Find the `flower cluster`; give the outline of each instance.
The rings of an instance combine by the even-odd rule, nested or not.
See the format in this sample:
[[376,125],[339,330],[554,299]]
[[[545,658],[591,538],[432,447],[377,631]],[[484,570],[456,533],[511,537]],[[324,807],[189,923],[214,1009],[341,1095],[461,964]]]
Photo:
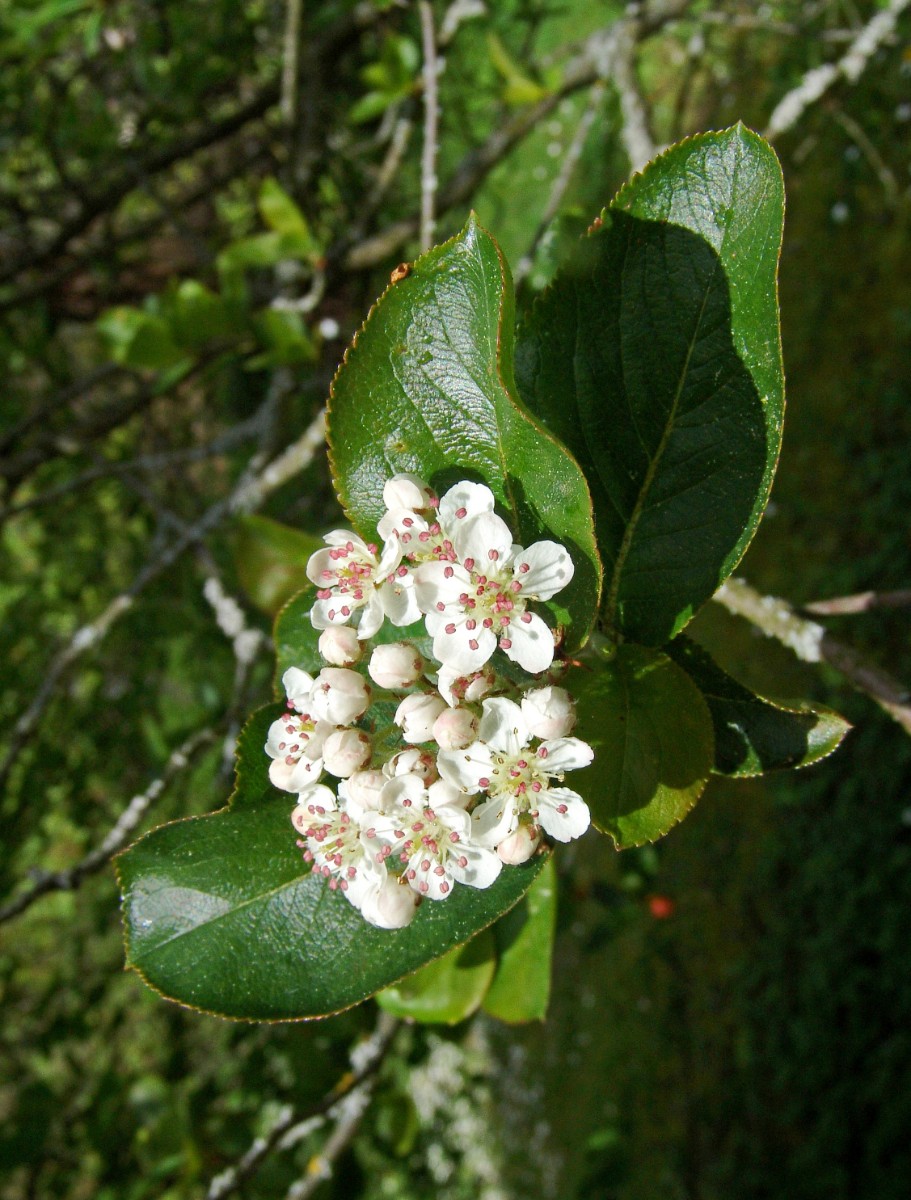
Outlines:
[[[440,497],[416,475],[397,475],[384,488],[386,511],[376,528],[381,547],[344,531],[332,531],[308,565],[308,575],[318,589],[311,614],[325,665],[315,677],[293,666],[283,676],[288,711],[271,726],[266,745],[272,783],[298,797],[292,817],[306,861],[375,925],[392,929],[409,923],[422,899],[445,900],[457,883],[486,889],[505,866],[530,859],[546,836],[566,843],[589,827],[589,809],[577,793],[563,785],[565,772],[587,766],[594,756],[588,744],[571,735],[576,713],[569,693],[553,681],[561,670],[551,629],[528,604],[553,597],[572,578],[573,562],[563,546],[543,540],[525,549],[513,543],[508,525],[494,512],[494,497],[486,486],[463,481]],[[370,644],[385,624],[410,626],[424,618],[423,654],[413,640]],[[378,700],[393,701],[398,745],[378,736],[368,711]],[[497,648],[532,679],[523,686],[496,669]]]

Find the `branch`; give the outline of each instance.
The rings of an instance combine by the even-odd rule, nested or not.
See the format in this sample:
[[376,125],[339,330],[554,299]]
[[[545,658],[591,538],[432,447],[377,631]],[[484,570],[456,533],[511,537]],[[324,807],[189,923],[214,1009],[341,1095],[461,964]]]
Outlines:
[[431,248],[434,239],[435,221],[434,212],[437,186],[436,169],[439,112],[437,87],[438,77],[438,65],[432,7],[427,0],[421,0],[418,5],[421,25],[423,56],[424,132],[421,168],[420,246],[423,253]]
[[639,172],[655,157],[657,148],[649,128],[649,117],[644,99],[641,93],[636,73],[635,55],[639,37],[638,22],[632,19],[619,24],[613,59],[612,81],[618,93],[622,118],[621,137],[630,165],[631,173]]
[[99,616],[80,627],[48,666],[42,683],[31,703],[14,726],[10,746],[0,768],[0,793],[4,790],[15,763],[35,731],[59,684],[70,666],[89,649],[101,641],[113,624],[132,607],[135,599],[145,588],[169,569],[189,547],[200,542],[227,518],[253,511],[261,505],[269,494],[306,467],[323,444],[325,432],[325,413],[321,410],[304,434],[281,454],[262,468],[255,458],[229,496],[212,505],[195,523],[186,527],[161,554],[145,565],[126,590],[111,600]]
[[869,591],[847,596],[814,602],[800,606],[804,611],[820,615],[832,615],[855,614],[877,608],[897,608],[911,605],[911,588],[893,591],[881,592]]
[[855,85],[875,54],[894,32],[898,19],[909,6],[911,0],[891,0],[887,8],[877,12],[855,37],[840,60],[808,71],[799,85],[784,96],[774,109],[765,132],[767,138],[772,139],[792,129],[811,105],[819,100],[841,78]]
[[269,1132],[255,1140],[238,1162],[213,1178],[206,1193],[206,1200],[224,1200],[238,1190],[274,1150],[288,1148],[321,1126],[328,1115],[336,1113],[340,1125],[351,1109],[361,1105],[361,1116],[372,1091],[372,1079],[382,1062],[400,1025],[399,1021],[381,1011],[373,1032],[367,1040],[353,1047],[350,1054],[351,1068],[321,1100],[304,1114],[295,1115],[291,1106],[283,1107]]
[[41,897],[53,891],[76,890],[85,878],[100,871],[120,849],[126,845],[131,835],[149,809],[178,774],[188,766],[195,755],[215,740],[215,732],[208,727],[194,733],[171,754],[160,776],[153,781],[145,791],[133,797],[101,844],[74,866],[59,872],[42,874],[29,889],[0,907],[0,924],[22,913]]
[[911,735],[911,692],[901,683],[886,672],[868,662],[854,649],[830,636],[823,626],[800,616],[785,600],[761,594],[741,579],[729,579],[715,594],[714,599],[730,612],[748,620],[765,635],[775,639],[792,651],[803,661],[810,663],[824,662],[836,669],[855,687],[869,696]]

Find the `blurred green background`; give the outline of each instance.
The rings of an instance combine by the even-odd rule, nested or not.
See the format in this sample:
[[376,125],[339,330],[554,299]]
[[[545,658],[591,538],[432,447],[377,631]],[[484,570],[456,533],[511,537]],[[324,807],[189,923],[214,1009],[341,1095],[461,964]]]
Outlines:
[[[0,342],[5,378],[0,398],[0,650],[1,894],[12,900],[91,853],[189,735],[213,732],[147,812],[139,828],[221,806],[230,788],[230,744],[245,713],[272,695],[268,643],[240,662],[202,589],[214,578],[240,603],[247,628],[268,632],[273,607],[299,578],[306,547],[261,517],[319,534],[338,520],[322,456],[241,521],[223,505],[252,460],[261,466],[302,432],[323,403],[335,365],[395,264],[416,254],[422,132],[420,24],[415,4],[246,0],[0,0]],[[559,936],[548,1022],[514,1029],[481,1016],[453,1028],[405,1027],[382,1064],[371,1107],[316,1196],[450,1200],[603,1197],[613,1200],[904,1200],[911,1190],[911,745],[902,730],[829,668],[810,668],[711,604],[691,629],[738,676],[767,695],[811,697],[841,709],[857,727],[834,758],[803,773],[755,783],[713,784],[691,816],[656,847],[617,854],[593,833],[560,856]],[[798,605],[829,596],[909,587],[911,486],[911,5],[855,1],[614,4],[576,0],[434,4],[441,57],[438,238],[456,231],[473,205],[517,271],[520,307],[545,285],[567,240],[582,231],[628,174],[629,101],[639,99],[657,146],[741,119],[761,132],[780,99],[823,63],[837,63],[879,12],[895,24],[856,80],[843,75],[776,140],[789,194],[781,293],[789,407],[783,455],[770,509],[742,570],[752,584]],[[320,1023],[245,1027],[164,1003],[124,970],[115,875],[109,866],[41,897],[0,925],[0,1198],[196,1199],[289,1106],[302,1114],[346,1073],[350,1046],[376,1022],[373,1004]],[[901,679],[911,678],[906,608],[826,619],[830,630]],[[326,1129],[269,1155],[237,1193],[252,1199],[303,1195]],[[625,23],[629,73],[572,75],[599,35]],[[95,642],[66,658],[73,634],[131,587],[136,599]]]

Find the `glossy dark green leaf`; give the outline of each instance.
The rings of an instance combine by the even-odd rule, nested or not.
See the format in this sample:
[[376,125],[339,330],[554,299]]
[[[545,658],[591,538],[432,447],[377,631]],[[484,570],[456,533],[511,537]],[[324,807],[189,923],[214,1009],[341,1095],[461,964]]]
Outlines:
[[324,545],[321,538],[257,514],[239,518],[233,539],[234,559],[240,583],[252,602],[269,615],[277,613],[288,600],[308,584],[306,566],[310,556]]
[[570,454],[517,402],[512,366],[513,332],[512,290],[508,269],[493,238],[472,218],[459,236],[422,256],[379,300],[348,353],[333,385],[328,420],[330,454],[338,494],[356,529],[370,539],[383,512],[383,483],[397,471],[418,472],[440,490],[461,478],[480,478],[491,487],[519,542],[526,545],[544,536],[567,546],[575,563],[574,581],[549,605],[559,622],[569,625],[568,640],[571,649],[585,640],[596,614],[600,585],[600,566],[595,545],[590,496],[583,475]]
[[777,268],[783,221],[783,186],[776,156],[761,138],[740,126],[722,133],[700,135],[670,149],[625,187],[534,307],[519,333],[517,372],[523,398],[578,458],[592,488],[600,552],[605,566],[604,611],[608,626],[639,642],[658,645],[671,639],[736,566],[754,533],[766,503],[779,452],[784,401],[777,304]]
[[229,808],[207,816],[174,822],[152,831],[116,859],[122,888],[128,962],[151,987],[170,999],[221,1016],[257,1020],[283,1020],[325,1015],[355,1004],[475,936],[519,901],[544,865],[543,860],[504,870],[493,886],[483,891],[458,886],[444,903],[425,903],[408,929],[385,931],[370,927],[342,896],[308,873],[289,819],[295,799],[270,787],[263,747],[268,726],[281,710],[277,704],[257,713],[244,731],[238,754],[238,784]]
[[805,767],[825,758],[837,748],[851,727],[841,716],[828,708],[788,707],[755,694],[728,675],[703,649],[685,636],[674,640],[665,650],[690,676],[706,699],[712,718],[715,736],[715,772],[733,776],[753,776],[777,769]]
[[545,1019],[550,998],[552,957],[555,929],[557,896],[555,867],[552,858],[521,902],[497,922],[492,931],[496,943],[497,957],[496,973],[483,1002],[484,1011],[510,1024]]
[[395,1016],[412,1019],[422,1023],[455,1024],[467,1018],[479,1008],[494,975],[496,963],[494,938],[488,929],[464,945],[459,947],[377,994],[377,1001],[381,1007]]
[[594,747],[595,757],[592,766],[572,774],[572,786],[587,800],[595,826],[612,836],[619,849],[644,844],[661,838],[689,812],[702,792],[714,765],[713,723],[705,699],[688,674],[660,651],[627,643],[567,676],[567,685],[576,695],[578,719],[574,733]]

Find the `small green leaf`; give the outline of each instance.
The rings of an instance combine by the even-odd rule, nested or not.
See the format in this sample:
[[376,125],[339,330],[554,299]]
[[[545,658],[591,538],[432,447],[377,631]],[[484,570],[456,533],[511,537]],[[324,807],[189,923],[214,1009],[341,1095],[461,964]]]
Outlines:
[[305,217],[295,202],[273,177],[268,177],[262,181],[258,198],[258,206],[264,222],[275,232],[297,238],[301,246],[308,242],[312,253],[316,249]]
[[312,361],[315,357],[315,350],[307,328],[300,314],[295,312],[276,309],[269,307],[254,315],[253,322],[257,334],[266,349],[265,353],[257,356],[249,363],[250,369],[258,369],[266,365],[296,365]]
[[694,681],[707,701],[715,732],[715,773],[733,776],[755,776],[774,770],[805,767],[825,758],[837,748],[851,727],[841,716],[828,708],[790,707],[758,696],[726,674],[706,651],[686,637],[679,637],[666,647],[666,652]]
[[274,633],[276,652],[276,674],[279,679],[289,667],[295,666],[315,676],[325,664],[318,650],[319,631],[314,629],[309,615],[315,599],[315,588],[308,582],[303,590],[289,601],[279,613],[276,619]]
[[98,320],[97,327],[108,343],[112,359],[121,365],[139,369],[163,369],[183,363],[187,357],[187,352],[179,347],[175,341],[169,324],[162,316],[135,308],[124,306],[108,310]]
[[594,764],[574,775],[572,784],[588,802],[595,826],[612,836],[619,849],[635,846],[661,838],[691,810],[704,788],[714,763],[713,724],[706,701],[687,673],[660,651],[627,643],[567,676],[567,685],[576,695],[578,720],[574,733],[594,747]]
[[378,301],[349,351],[333,385],[328,421],[330,454],[337,491],[356,529],[370,540],[384,511],[383,483],[396,472],[415,471],[440,490],[463,477],[480,478],[490,486],[523,546],[547,536],[565,545],[574,559],[575,577],[549,606],[557,621],[567,624],[570,650],[584,642],[595,618],[600,586],[600,565],[595,547],[590,498],[583,475],[569,453],[517,403],[512,371],[512,294],[508,269],[493,238],[472,217],[460,236],[422,256]]
[[495,965],[495,949],[494,938],[488,929],[466,944],[455,949],[389,988],[378,993],[376,999],[381,1007],[395,1016],[412,1019],[422,1023],[456,1024],[470,1016],[479,1008],[494,975]]
[[577,457],[592,488],[600,550],[605,564],[605,616],[608,626],[635,641],[660,645],[673,637],[733,570],[755,532],[766,503],[780,448],[784,398],[777,307],[777,274],[784,201],[780,168],[771,148],[756,135],[741,127],[699,136],[670,149],[627,185],[532,309],[518,336],[517,370],[523,398]]
[[552,858],[521,902],[494,925],[492,932],[496,942],[497,956],[496,973],[483,1002],[483,1009],[491,1015],[511,1024],[545,1019],[550,997],[552,957],[556,916],[556,872]]
[[277,614],[289,599],[308,585],[306,568],[309,557],[323,546],[322,538],[259,515],[239,517],[233,539],[234,559],[239,580],[246,594],[257,607],[269,615]]
[[459,885],[445,902],[425,902],[409,928],[389,931],[370,927],[339,892],[330,890],[322,878],[312,876],[302,859],[289,818],[295,799],[271,787],[263,746],[269,726],[283,708],[274,704],[253,715],[239,742],[237,787],[228,808],[207,816],[176,821],[151,832],[117,857],[127,941],[127,961],[154,990],[175,1001],[216,1015],[249,1020],[287,1020],[327,1015],[353,1005],[471,939],[519,901],[544,865],[544,860],[505,869],[493,885],[482,891]]

